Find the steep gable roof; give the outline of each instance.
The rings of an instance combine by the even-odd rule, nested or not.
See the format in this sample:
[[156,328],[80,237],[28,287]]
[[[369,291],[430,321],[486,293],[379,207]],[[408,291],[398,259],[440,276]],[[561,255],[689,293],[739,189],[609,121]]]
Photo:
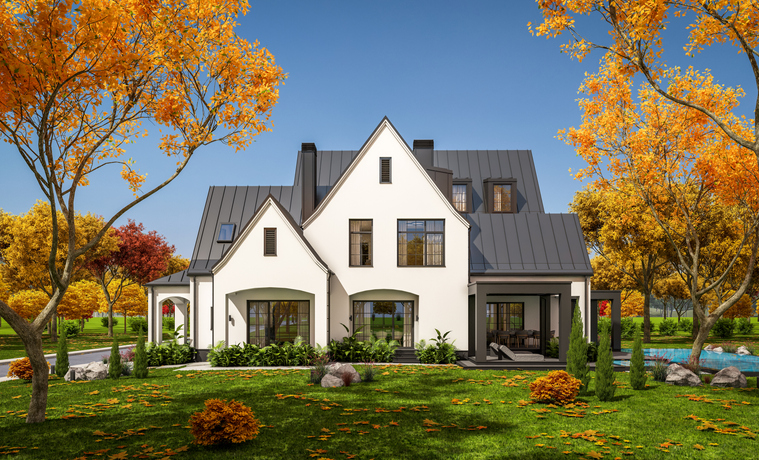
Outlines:
[[181,271],[158,279],[145,284],[147,286],[188,286],[190,282],[187,273],[187,269]]

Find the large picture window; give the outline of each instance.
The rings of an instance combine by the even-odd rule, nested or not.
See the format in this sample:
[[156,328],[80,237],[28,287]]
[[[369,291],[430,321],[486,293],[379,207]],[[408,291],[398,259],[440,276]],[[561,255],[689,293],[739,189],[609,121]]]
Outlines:
[[349,220],[350,244],[350,266],[372,266],[372,220]]
[[376,339],[397,340],[402,347],[413,347],[413,302],[407,301],[353,301],[354,330],[358,339],[362,341],[369,341],[372,337]]
[[398,220],[398,266],[444,266],[444,220]]
[[309,320],[310,310],[309,301],[248,301],[249,343],[263,347],[274,343],[293,342],[299,335],[305,343],[310,343],[310,324]]
[[487,333],[494,331],[521,330],[524,328],[524,304],[520,302],[513,302],[509,303],[486,303],[486,311]]

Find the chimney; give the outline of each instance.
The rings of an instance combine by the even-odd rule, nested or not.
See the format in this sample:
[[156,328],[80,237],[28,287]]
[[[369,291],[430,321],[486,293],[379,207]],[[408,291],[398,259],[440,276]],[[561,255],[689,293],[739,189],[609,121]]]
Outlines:
[[419,162],[425,170],[433,167],[433,160],[434,140],[413,140],[413,151],[414,155]]
[[303,143],[301,149],[301,180],[302,202],[302,219],[301,223],[306,221],[314,212],[316,205],[316,168],[317,150],[314,143]]

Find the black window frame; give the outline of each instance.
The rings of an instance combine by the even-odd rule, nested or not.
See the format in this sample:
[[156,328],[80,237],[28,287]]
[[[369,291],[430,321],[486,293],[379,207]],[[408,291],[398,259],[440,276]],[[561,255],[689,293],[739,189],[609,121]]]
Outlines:
[[[301,337],[305,343],[310,343],[311,325],[310,300],[247,300],[247,313],[246,320],[248,328],[247,335],[247,342],[261,346],[266,346],[272,343],[294,342],[295,337]],[[281,326],[278,328],[272,324],[274,309],[281,306],[282,302],[291,303],[298,303],[297,310],[295,314],[296,319],[295,330],[295,334],[293,341],[287,340],[277,340],[276,333],[281,330]],[[260,325],[265,328],[261,333],[257,333],[255,340],[252,340],[250,328],[251,324],[251,304],[267,304],[266,309],[267,309],[263,323],[256,321],[256,326]],[[305,316],[306,321],[305,334],[299,334],[300,321]],[[290,328],[289,324],[286,329]],[[256,318],[260,318],[259,314]]]
[[[525,319],[524,316],[524,302],[486,302],[486,332],[489,333],[495,330],[508,330],[513,329],[520,330],[524,330]],[[518,305],[521,309],[521,329],[519,328],[512,327],[511,314],[511,308]],[[494,316],[495,327],[491,327],[491,324],[487,321]],[[508,306],[508,312],[504,311],[506,306]]]
[[[397,223],[396,227],[397,231],[396,245],[397,255],[397,267],[445,267],[445,219],[397,219]],[[419,265],[408,265],[408,252],[406,252],[406,264],[401,264],[401,233],[407,234],[410,233],[424,233],[424,239],[422,245],[423,249],[422,258],[423,264]],[[439,265],[431,264],[427,264],[428,255],[427,250],[427,234],[441,235],[441,262]],[[420,222],[424,222],[424,231],[405,232],[401,232],[400,227],[401,222]],[[442,231],[427,230],[428,222],[442,222]],[[406,243],[408,246],[408,239]]]
[[[353,300],[351,308],[352,329],[354,334],[358,340],[369,342],[373,334],[371,325],[374,320],[376,304],[391,303],[402,305],[403,309],[403,313],[396,312],[393,319],[391,321],[392,329],[395,330],[395,320],[402,321],[403,327],[401,340],[398,341],[401,347],[414,347],[415,302],[412,300]],[[362,312],[358,309],[366,305],[357,305],[371,303],[371,313]],[[387,337],[377,337],[378,339]]]
[[[379,184],[392,184],[392,157],[379,157]],[[387,181],[383,180],[384,165],[383,161],[387,160]]]
[[[231,222],[223,222],[219,224],[219,229],[217,233],[217,243],[231,243],[234,239],[236,227],[236,224]],[[221,237],[222,231],[226,226],[231,226],[232,228],[228,239],[224,239]]]
[[[484,181],[484,186],[488,213],[504,213],[508,214],[517,212],[517,180],[514,178],[489,178]],[[510,199],[511,209],[503,211],[495,211],[495,195],[494,190],[495,186],[502,186],[508,184],[511,188]]]
[[[263,247],[264,245],[263,255],[266,257],[273,257],[277,256],[277,228],[268,227],[264,229],[264,236]],[[273,253],[270,253],[268,244],[269,240],[268,235],[269,237],[269,232],[273,232]]]
[[[452,184],[451,203],[454,207],[459,213],[472,213],[473,211],[472,179],[453,179]],[[465,203],[464,201],[465,210],[459,210],[456,206],[454,200],[455,194],[452,189],[457,186],[465,186],[466,190]]]
[[[373,219],[349,219],[349,267],[373,267]],[[369,264],[363,264],[363,253],[356,254],[359,258],[359,264],[353,264],[353,258],[354,254],[353,251],[354,245],[352,241],[353,234],[360,235],[369,235],[369,248],[368,252]],[[369,222],[370,226],[370,231],[359,230],[354,232],[351,228],[353,222]],[[359,238],[359,249],[361,246],[361,242]]]

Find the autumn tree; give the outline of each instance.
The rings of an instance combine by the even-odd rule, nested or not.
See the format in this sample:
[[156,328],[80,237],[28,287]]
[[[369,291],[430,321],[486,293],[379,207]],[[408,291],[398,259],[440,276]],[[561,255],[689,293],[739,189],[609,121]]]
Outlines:
[[[118,241],[118,249],[94,260],[89,264],[90,270],[100,286],[107,307],[105,311],[108,315],[108,335],[113,338],[113,316],[114,306],[121,297],[123,290],[134,284],[142,285],[159,277],[168,270],[168,263],[172,257],[175,248],[167,244],[164,238],[155,231],[145,232],[143,224],[136,224],[133,220],[129,220],[127,224],[115,229],[114,235]],[[175,267],[180,262],[174,261]]]
[[[0,52],[0,135],[24,161],[51,207],[51,243],[45,248],[53,293],[43,311],[30,323],[0,301],[0,314],[21,338],[34,370],[31,400],[26,420],[30,423],[44,421],[47,402],[47,366],[42,352],[41,331],[51,318],[71,282],[76,260],[94,248],[123,214],[173,181],[200,148],[218,142],[239,150],[248,147],[256,134],[269,130],[268,120],[278,99],[277,86],[286,78],[270,53],[256,42],[252,44],[235,35],[236,17],[247,13],[248,3],[240,0],[122,1],[84,0],[80,2],[9,0],[0,9],[0,36],[4,37]],[[102,179],[114,168],[135,195],[133,200],[108,202],[115,210],[91,239],[77,243],[75,228],[76,195],[92,180]],[[146,176],[138,171],[137,156],[161,154],[173,165],[170,174],[147,183]],[[133,150],[131,159],[124,154],[135,139],[149,134],[141,122],[163,129],[157,151]],[[67,242],[65,250],[58,245],[61,240]]]
[[120,292],[118,297],[115,301],[111,300],[106,300],[105,294],[101,291],[99,296],[101,300],[100,312],[112,314],[114,311],[119,313],[123,316],[124,328],[125,334],[127,330],[127,317],[139,316],[143,316],[147,315],[147,297],[145,291],[142,286],[133,282],[129,281],[122,286],[117,286],[117,283],[113,283],[109,288],[110,292],[109,299],[116,298],[114,291],[119,290]]
[[[564,1],[538,0],[545,21],[537,27],[537,34],[552,37],[565,33],[570,39],[563,47],[564,51],[581,60],[595,49],[604,53],[598,73],[587,76],[580,90],[586,96],[579,102],[584,113],[581,127],[561,134],[589,164],[578,176],[593,179],[599,187],[617,187],[624,183],[634,185],[636,193],[648,206],[650,213],[665,232],[676,257],[676,265],[687,284],[699,330],[693,344],[691,359],[698,360],[704,342],[715,322],[742,297],[749,287],[758,248],[759,172],[759,93],[754,106],[754,119],[747,120],[736,113],[744,90],[718,84],[710,71],[668,65],[666,59],[680,46],[665,47],[665,33],[686,24],[688,32],[685,54],[692,56],[706,47],[717,46],[746,55],[745,63],[759,91],[759,66],[757,59],[759,8],[754,0],[709,1],[681,0],[638,1],[634,0],[586,0]],[[703,250],[704,237],[708,238],[708,207],[718,205],[727,211],[739,244],[723,248],[719,264],[706,263],[717,253],[705,254]],[[729,275],[740,280],[740,285],[713,312],[700,301],[705,294],[720,288]],[[589,37],[574,19],[574,15],[592,15],[609,31],[597,39]],[[634,77],[642,77],[643,83],[633,96]],[[742,270],[733,273],[741,256],[748,260]],[[670,203],[668,211],[661,208],[661,200]],[[723,267],[711,273],[707,265]]]
[[666,316],[666,308],[671,308],[677,315],[679,323],[682,315],[690,309],[690,293],[685,282],[678,273],[672,273],[671,275],[658,281],[654,288],[654,295],[665,304],[665,318]]
[[670,262],[669,245],[664,232],[647,210],[646,204],[637,198],[633,187],[622,187],[615,189],[587,188],[576,193],[569,210],[578,215],[587,247],[598,255],[594,260],[600,257],[594,267],[595,287],[600,288],[605,284],[616,284],[615,290],[625,288],[638,290],[643,296],[644,342],[649,343],[651,339],[650,312],[651,298],[656,280],[665,272]]
[[70,284],[58,307],[58,315],[68,319],[75,319],[80,320],[80,327],[84,329],[84,320],[91,317],[93,312],[100,309],[101,303],[101,293],[100,286],[95,282],[87,280],[82,280]]

